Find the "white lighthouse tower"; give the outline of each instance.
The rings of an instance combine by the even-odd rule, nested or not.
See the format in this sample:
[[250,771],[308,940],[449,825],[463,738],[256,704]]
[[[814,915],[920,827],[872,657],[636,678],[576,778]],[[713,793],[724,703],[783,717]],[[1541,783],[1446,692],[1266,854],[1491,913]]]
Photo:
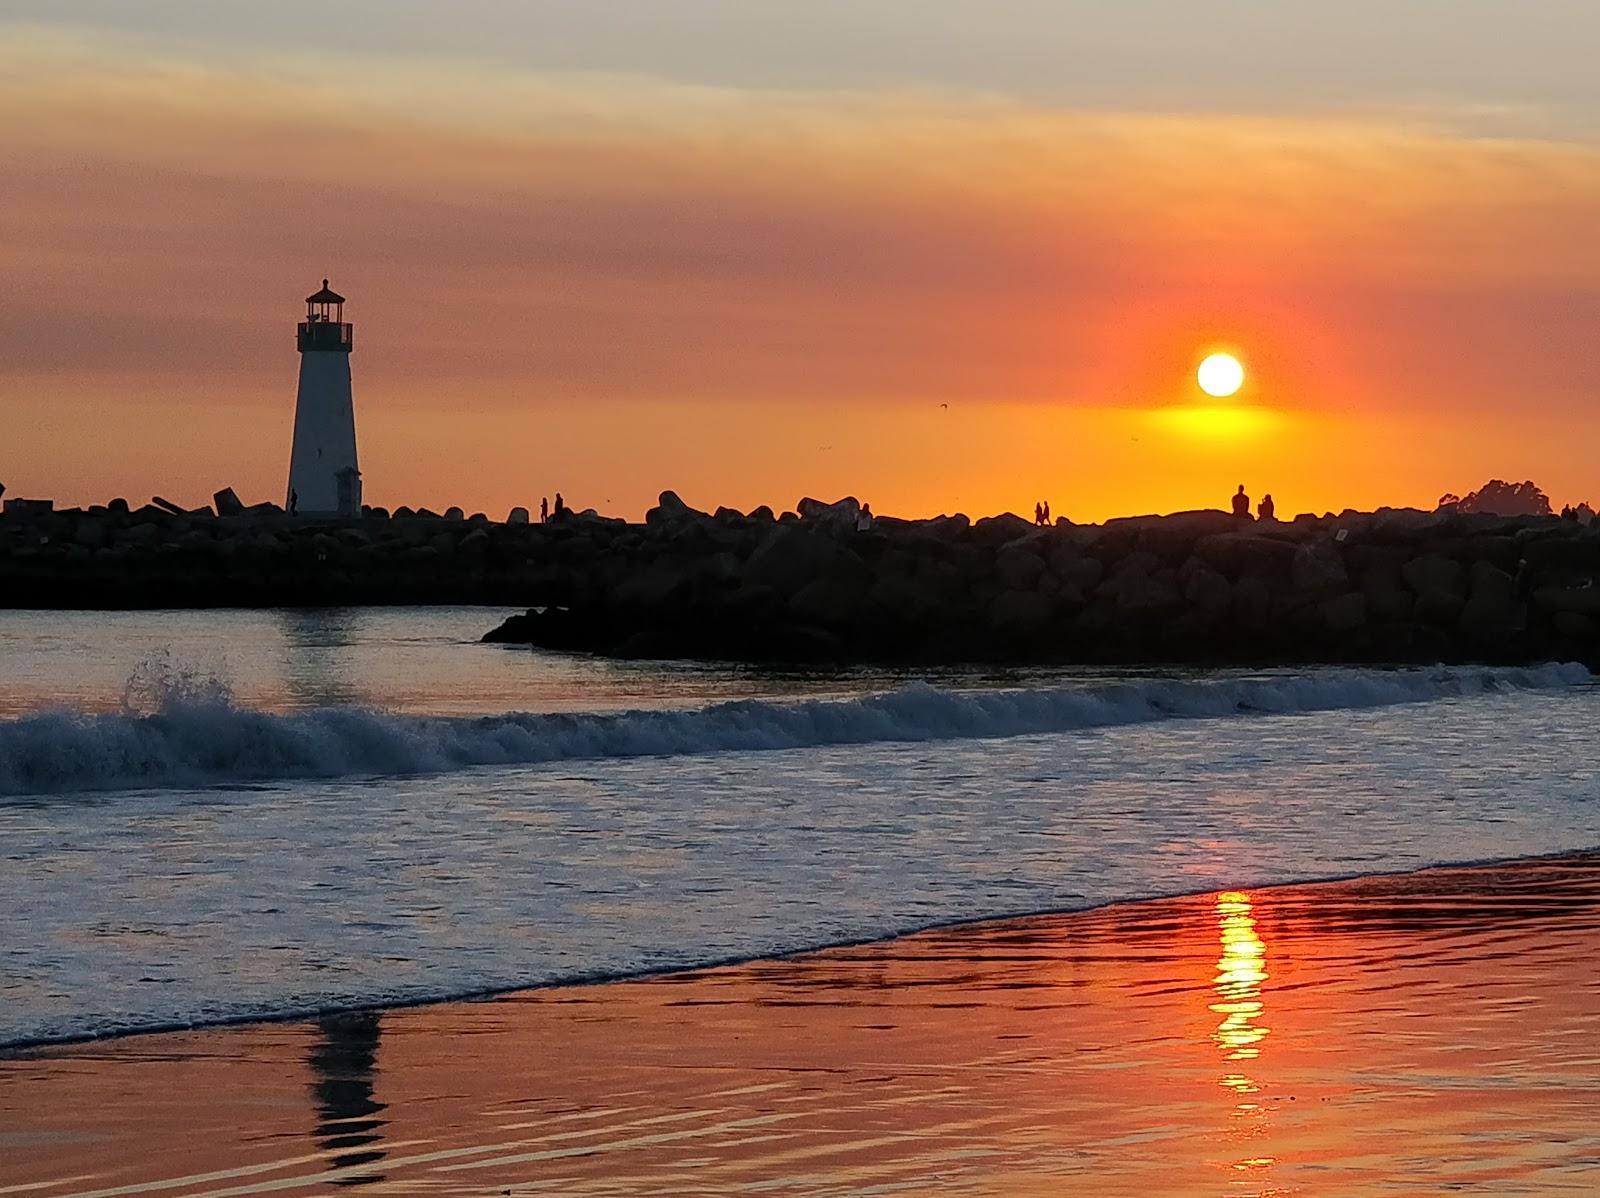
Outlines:
[[292,515],[354,518],[361,515],[361,482],[357,459],[350,362],[353,345],[353,326],[343,320],[344,297],[330,290],[326,278],[320,290],[307,298],[307,317],[298,327],[298,348],[301,358],[286,507]]

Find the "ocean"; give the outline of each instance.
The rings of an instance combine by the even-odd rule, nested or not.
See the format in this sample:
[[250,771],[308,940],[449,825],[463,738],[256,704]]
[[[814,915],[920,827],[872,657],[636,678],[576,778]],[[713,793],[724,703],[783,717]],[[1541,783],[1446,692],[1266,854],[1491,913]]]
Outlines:
[[1583,667],[1232,671],[780,671],[672,663],[622,663],[476,643],[506,612],[481,609],[365,609],[332,611],[0,612],[0,1046],[430,1000],[745,959],[979,918],[1095,907],[1117,901],[1574,851],[1600,845],[1600,693]]

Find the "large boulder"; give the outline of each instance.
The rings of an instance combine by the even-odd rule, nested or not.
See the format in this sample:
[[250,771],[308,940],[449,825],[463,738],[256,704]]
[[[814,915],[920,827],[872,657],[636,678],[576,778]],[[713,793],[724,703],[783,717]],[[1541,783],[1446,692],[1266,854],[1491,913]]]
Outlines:
[[813,579],[794,594],[789,603],[790,611],[804,621],[833,626],[844,626],[852,623],[860,616],[865,592],[861,578],[840,574],[827,574]]
[[78,520],[73,531],[73,542],[84,548],[94,550],[103,548],[109,543],[109,532],[106,521],[93,517],[83,517]]
[[965,513],[956,513],[952,515],[941,514],[922,523],[922,528],[933,535],[942,538],[953,538],[971,529],[971,520]]
[[1479,641],[1491,642],[1519,631],[1526,623],[1525,607],[1519,601],[1513,576],[1486,561],[1476,561],[1470,570],[1470,596],[1460,616],[1460,631]]
[[861,510],[861,503],[852,495],[831,503],[827,503],[810,497],[800,499],[795,508],[804,523],[837,533],[855,531],[858,526]]
[[1347,634],[1361,628],[1367,621],[1367,603],[1364,593],[1351,591],[1322,601],[1317,608],[1323,625],[1329,631],[1336,634]]
[[1291,561],[1290,580],[1295,590],[1305,595],[1321,595],[1336,594],[1348,588],[1349,578],[1345,563],[1332,544],[1315,542],[1302,545],[1295,550]]
[[1546,586],[1535,590],[1532,597],[1535,607],[1548,614],[1567,612],[1600,619],[1600,586],[1590,585],[1574,587]]
[[1251,629],[1262,629],[1270,621],[1273,607],[1273,597],[1271,589],[1265,579],[1259,575],[1252,574],[1242,578],[1233,586],[1232,605],[1232,620],[1241,627]]
[[1466,601],[1459,591],[1449,590],[1439,586],[1431,586],[1417,594],[1413,615],[1418,621],[1444,628],[1454,627],[1460,620]]
[[1415,596],[1399,582],[1398,575],[1393,578],[1375,574],[1367,579],[1364,589],[1367,610],[1371,619],[1379,623],[1401,624],[1411,620],[1414,612]]
[[1241,531],[1206,535],[1197,540],[1194,551],[1201,559],[1231,579],[1237,579],[1249,575],[1267,575],[1280,574],[1288,570],[1297,549],[1292,541]]
[[1234,590],[1226,577],[1197,558],[1192,559],[1178,572],[1184,600],[1193,609],[1209,619],[1221,619],[1227,615],[1231,607]]
[[1401,566],[1400,574],[1407,586],[1420,598],[1430,592],[1439,592],[1463,598],[1465,571],[1461,563],[1438,554],[1429,553],[1409,560]]
[[632,609],[659,609],[683,597],[689,588],[691,577],[691,568],[680,560],[660,559],[646,567],[630,572],[611,592],[611,602],[618,607]]
[[1592,643],[1600,632],[1600,627],[1594,616],[1574,611],[1561,610],[1554,613],[1551,618],[1551,625],[1557,635],[1569,640],[1587,643]]
[[1136,569],[1121,572],[1101,584],[1096,592],[1098,596],[1113,599],[1119,612],[1129,615],[1146,616],[1172,611],[1180,607],[1183,601],[1175,570],[1165,567],[1152,572]]
[[1015,543],[1002,547],[995,557],[995,574],[1005,588],[1016,591],[1030,591],[1034,589],[1045,570],[1045,563],[1039,555],[1023,545]]
[[1057,552],[1051,555],[1051,569],[1063,586],[1085,595],[1095,589],[1103,579],[1105,572],[1104,564],[1097,557]]
[[242,516],[245,511],[245,507],[232,487],[228,487],[214,493],[213,502],[217,515],[224,518]]
[[831,537],[820,535],[804,525],[780,525],[769,532],[745,562],[745,582],[766,584],[786,595],[792,595],[816,578],[835,573],[859,573],[864,571],[864,564],[859,557]]
[[987,618],[991,631],[1003,641],[1012,642],[1030,640],[1040,635],[1049,625],[1052,614],[1052,603],[1047,597],[1031,591],[1019,590],[1006,590],[997,595],[988,607]]
[[1140,516],[1107,520],[1102,529],[1103,534],[1115,541],[1130,535],[1137,549],[1154,554],[1168,564],[1177,565],[1189,557],[1198,541],[1207,536],[1232,534],[1237,530],[1238,520],[1230,514],[1216,510],[1197,510],[1174,513],[1166,516]]
[[1033,532],[1035,527],[1032,522],[1012,513],[1003,513],[999,515],[981,518],[972,525],[973,531],[988,543],[1006,543]]
[[691,507],[680,498],[674,491],[667,490],[660,493],[657,505],[646,512],[645,521],[647,525],[660,528],[672,528],[711,518],[708,514]]
[[1401,542],[1414,543],[1425,533],[1438,525],[1442,518],[1438,513],[1421,511],[1417,509],[1380,507],[1372,516],[1367,531],[1372,540],[1385,543]]

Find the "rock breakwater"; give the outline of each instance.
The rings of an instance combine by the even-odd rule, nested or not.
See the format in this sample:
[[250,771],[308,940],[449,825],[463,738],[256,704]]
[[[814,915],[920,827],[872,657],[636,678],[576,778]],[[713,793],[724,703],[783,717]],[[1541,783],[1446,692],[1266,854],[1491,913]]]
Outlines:
[[1394,510],[1260,523],[1209,511],[1040,528],[1014,516],[863,521],[855,504],[802,501],[794,513],[695,511],[669,492],[640,525],[583,514],[546,524],[401,509],[342,523],[295,520],[268,506],[184,512],[122,504],[66,512],[22,504],[0,516],[0,603],[7,607],[104,608],[450,603],[526,607],[485,639],[620,656],[712,658],[768,662],[1191,662],[1195,663],[1600,661],[1600,530],[1549,517],[1502,517]]
[[691,657],[757,661],[1186,663],[1600,661],[1600,533],[1556,518],[1509,518],[1396,510],[1261,523],[1211,511],[1040,528],[1010,514],[971,522],[964,515],[919,521],[878,519],[861,529],[854,503],[797,505],[804,516],[696,512],[668,492],[643,527],[601,533],[587,549],[551,562],[528,614],[511,618],[485,639],[630,657]]

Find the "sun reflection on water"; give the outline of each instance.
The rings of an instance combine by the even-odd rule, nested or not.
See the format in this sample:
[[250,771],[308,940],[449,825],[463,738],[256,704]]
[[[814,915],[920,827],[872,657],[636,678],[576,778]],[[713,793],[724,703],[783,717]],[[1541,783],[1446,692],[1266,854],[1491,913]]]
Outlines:
[[1261,985],[1268,979],[1265,944],[1257,933],[1250,898],[1242,892],[1222,892],[1216,899],[1222,949],[1214,985],[1219,1000],[1211,1004],[1210,1010],[1224,1016],[1212,1038],[1225,1052],[1227,1061],[1239,1062],[1257,1059],[1260,1053],[1260,1044],[1270,1030],[1258,1022],[1263,1012]]
[[[1214,982],[1215,999],[1208,1008],[1222,1018],[1210,1038],[1222,1050],[1227,1068],[1218,1082],[1232,1099],[1233,1134],[1239,1138],[1255,1138],[1266,1131],[1266,1111],[1258,1100],[1260,1088],[1250,1063],[1258,1060],[1270,1029],[1261,1021],[1264,1014],[1263,985],[1268,979],[1266,945],[1258,933],[1250,896],[1242,892],[1230,891],[1217,895],[1216,908],[1222,953]],[[1229,1163],[1235,1172],[1256,1174],[1273,1166],[1275,1159],[1256,1150],[1246,1157]]]

